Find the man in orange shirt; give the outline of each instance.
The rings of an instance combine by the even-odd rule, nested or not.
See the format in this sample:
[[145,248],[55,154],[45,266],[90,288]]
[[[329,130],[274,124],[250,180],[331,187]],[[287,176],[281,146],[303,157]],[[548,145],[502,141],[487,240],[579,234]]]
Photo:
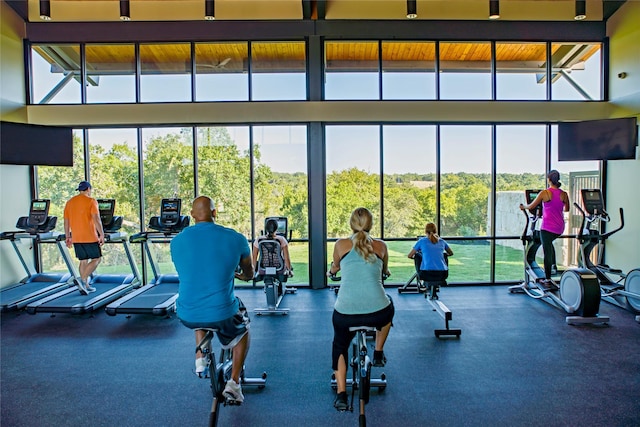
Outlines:
[[66,245],[70,248],[73,243],[76,256],[80,261],[79,268],[80,278],[77,285],[82,294],[86,295],[97,290],[88,282],[90,275],[95,271],[102,258],[101,247],[104,243],[104,233],[96,199],[91,197],[91,184],[87,181],[81,181],[77,188],[79,194],[73,197],[66,203],[64,211],[64,228],[66,239]]

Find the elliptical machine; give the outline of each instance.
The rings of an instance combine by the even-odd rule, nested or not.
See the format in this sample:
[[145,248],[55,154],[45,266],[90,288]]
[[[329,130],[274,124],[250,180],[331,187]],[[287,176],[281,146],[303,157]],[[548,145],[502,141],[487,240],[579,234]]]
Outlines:
[[[600,300],[600,291],[597,278],[593,272],[584,268],[575,268],[564,271],[561,277],[559,286],[553,281],[550,287],[544,285],[545,276],[544,271],[536,261],[536,254],[541,244],[540,231],[537,226],[538,222],[542,217],[542,206],[538,205],[535,209],[529,211],[523,210],[526,220],[525,226],[521,237],[524,247],[524,280],[520,285],[509,286],[509,293],[522,292],[535,299],[542,299],[572,315],[566,317],[566,323],[573,324],[608,323],[610,317],[598,315]],[[542,190],[525,190],[527,204],[531,203]]]
[[[633,269],[626,274],[619,270],[602,263],[604,242],[612,235],[624,228],[624,218],[623,209],[619,208],[620,220],[620,227],[602,234],[600,230],[600,223],[610,222],[610,217],[604,208],[604,203],[601,191],[597,189],[581,189],[584,210],[576,203],[574,203],[582,215],[581,234],[577,236],[580,243],[580,266],[587,268],[595,274],[599,282],[602,298],[606,301],[637,314],[640,313],[640,268]],[[595,248],[599,248],[596,263],[592,262],[592,253]]]

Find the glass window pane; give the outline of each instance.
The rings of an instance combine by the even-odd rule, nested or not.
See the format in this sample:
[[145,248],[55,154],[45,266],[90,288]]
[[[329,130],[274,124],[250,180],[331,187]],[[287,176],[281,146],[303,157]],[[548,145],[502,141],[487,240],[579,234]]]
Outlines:
[[435,42],[382,42],[382,99],[435,99]]
[[[496,281],[512,281],[522,279],[523,243],[518,237],[522,235],[527,221],[519,207],[519,203],[525,203],[525,189],[545,189],[546,125],[502,125],[496,127],[496,224],[495,237],[514,237],[514,239],[496,240],[496,266],[495,277]],[[517,269],[512,268],[513,258],[518,254],[519,265]]]
[[140,86],[141,102],[186,102],[191,101],[191,49],[189,43],[178,43],[174,44],[140,44],[141,80]]
[[586,43],[552,43],[552,100],[602,100],[602,90],[601,44],[597,43],[590,44]]
[[[285,238],[300,239],[308,239],[308,192],[307,169],[307,126],[255,126],[253,130],[254,180],[254,195],[255,199],[254,214],[256,236],[264,231],[265,218],[272,216],[287,216],[290,234]],[[308,241],[291,243],[289,251],[295,273],[294,277],[287,281],[291,284],[308,284]]]
[[[78,183],[84,179],[84,153],[83,134],[81,130],[73,130],[73,167],[47,166],[37,166],[38,186],[38,198],[51,200],[50,205],[49,215],[57,217],[57,230],[62,232],[64,206],[70,198],[78,194],[76,190]],[[43,271],[68,271],[56,245],[41,245]]]
[[216,203],[218,214],[217,223],[232,228],[251,239],[251,211],[250,172],[251,168],[249,150],[249,128],[245,126],[236,127],[203,127],[197,128],[198,181],[199,185],[197,195],[205,195],[211,197]]
[[476,42],[442,42],[440,46],[440,99],[491,99],[491,44],[487,42],[480,43]]
[[306,56],[305,51],[306,47],[304,42],[253,42],[251,46],[251,59],[252,99],[257,101],[266,100],[306,100]]
[[248,101],[248,43],[195,43],[196,67],[196,101]]
[[[566,226],[564,235],[576,235],[580,232],[581,214],[572,203],[577,203],[582,206],[581,190],[588,188],[601,188],[601,161],[558,161],[557,126],[553,125],[551,129],[551,168],[559,171],[563,190],[568,192],[570,203],[570,211],[565,214]],[[556,260],[559,267],[574,266],[578,264],[579,252],[579,244],[576,238],[560,238],[553,242],[556,249]]]
[[352,234],[349,224],[350,215],[354,209],[361,206],[369,209],[373,215],[373,227],[371,231],[372,237],[379,237],[381,228],[380,223],[380,171],[379,126],[326,126],[326,170],[327,230],[328,238],[346,237]]
[[31,52],[32,71],[31,69],[32,84],[31,103],[36,104],[77,104],[81,103],[80,45],[33,45]]
[[546,43],[496,43],[496,74],[497,99],[512,100],[546,100]]
[[483,236],[487,234],[487,226],[490,217],[488,208],[489,196],[491,192],[491,126],[441,126],[441,218],[440,235],[445,236]]
[[378,42],[365,42],[342,41],[338,42],[325,42],[325,99],[329,100],[348,99],[353,100],[380,99],[379,88],[379,63]]
[[384,238],[415,237],[424,234],[424,227],[426,223],[436,220],[436,126],[396,126],[388,125],[383,127],[384,191]]
[[88,103],[114,103],[135,102],[136,91],[135,86],[135,48],[134,44],[110,45],[93,45],[89,44],[85,46],[86,61],[87,91],[86,98]]
[[145,210],[144,224],[148,224],[150,217],[160,215],[161,199],[176,197],[182,199],[183,203],[182,215],[189,215],[190,203],[194,196],[193,140],[191,128],[143,128],[142,134]]
[[489,240],[447,240],[445,236],[445,239],[450,246],[454,254],[453,256],[448,258],[449,272],[449,276],[447,280],[450,283],[465,283],[472,284],[489,282],[491,265],[491,248]]
[[[96,198],[112,198],[116,200],[115,215],[123,216],[123,225],[121,231],[131,235],[141,230],[139,193],[138,154],[137,145],[137,129],[90,129],[88,133],[90,168],[90,181],[92,185],[92,196]],[[98,268],[98,273],[116,273],[120,274],[131,273],[130,266],[124,250],[121,244],[107,244],[103,250],[103,259]],[[133,253],[137,260],[141,259],[140,246],[132,245]]]

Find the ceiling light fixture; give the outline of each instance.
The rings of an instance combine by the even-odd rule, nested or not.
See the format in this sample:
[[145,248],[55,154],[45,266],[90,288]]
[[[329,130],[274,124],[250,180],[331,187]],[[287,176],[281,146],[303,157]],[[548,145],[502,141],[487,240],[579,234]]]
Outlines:
[[205,14],[204,19],[207,20],[215,20],[215,5],[214,0],[205,0]]
[[124,21],[128,21],[131,19],[130,12],[130,4],[129,0],[120,0],[120,20]]
[[407,13],[406,17],[409,19],[413,19],[417,18],[417,0],[407,0]]
[[575,14],[574,19],[577,20],[582,20],[586,19],[586,0],[576,0],[575,3]]
[[39,5],[40,19],[46,21],[51,20],[50,5],[50,1],[48,0],[39,0]]
[[492,20],[496,20],[500,18],[499,4],[499,0],[490,0],[489,3],[489,19]]

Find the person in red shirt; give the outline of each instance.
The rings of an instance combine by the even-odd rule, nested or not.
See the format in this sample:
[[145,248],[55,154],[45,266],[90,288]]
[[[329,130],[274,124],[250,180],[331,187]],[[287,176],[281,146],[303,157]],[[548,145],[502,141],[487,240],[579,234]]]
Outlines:
[[89,277],[95,271],[101,260],[102,256],[101,247],[104,243],[104,233],[96,199],[91,197],[92,185],[87,181],[81,181],[76,190],[80,192],[67,202],[64,209],[64,228],[67,248],[73,244],[76,256],[80,261],[79,267],[80,279],[76,283],[81,293],[85,295],[95,291],[94,287],[90,286]]

